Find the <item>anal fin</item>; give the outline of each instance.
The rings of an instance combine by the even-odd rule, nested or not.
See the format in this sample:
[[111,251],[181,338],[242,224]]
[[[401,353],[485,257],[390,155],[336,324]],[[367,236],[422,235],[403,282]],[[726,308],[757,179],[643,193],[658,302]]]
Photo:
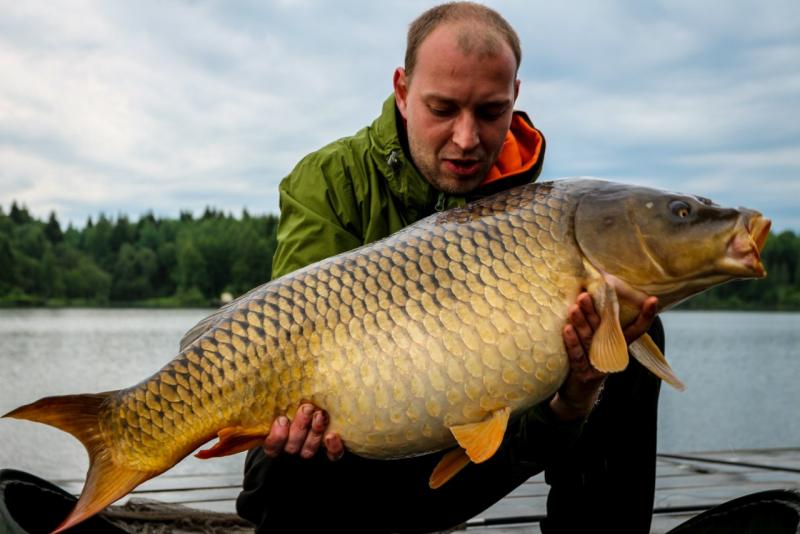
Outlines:
[[458,447],[445,454],[435,468],[430,477],[429,482],[429,487],[433,489],[437,489],[447,482],[471,462],[464,449]]
[[195,457],[203,459],[226,456],[234,454],[248,450],[262,444],[269,433],[269,429],[262,426],[252,427],[234,426],[221,429],[218,433],[219,440],[211,448],[202,450],[196,453]]
[[656,344],[649,335],[645,333],[630,345],[630,352],[633,357],[654,374],[678,390],[683,391],[686,387],[684,383],[675,375],[665,357]]
[[479,422],[450,427],[451,431],[459,444],[465,451],[470,460],[475,463],[480,463],[489,459],[498,449],[502,441],[511,412],[509,406],[495,411],[486,419]]

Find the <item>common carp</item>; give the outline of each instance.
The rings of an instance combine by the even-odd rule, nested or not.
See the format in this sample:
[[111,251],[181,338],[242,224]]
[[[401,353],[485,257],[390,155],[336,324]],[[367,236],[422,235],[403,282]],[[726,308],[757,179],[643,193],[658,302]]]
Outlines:
[[45,398],[4,415],[50,424],[74,435],[85,445],[91,460],[86,482],[76,507],[56,531],[73,526],[172,466],[209,440],[220,438],[214,446],[197,454],[202,458],[238,453],[263,443],[275,416],[293,413],[301,402],[309,401],[329,412],[330,430],[339,433],[350,451],[365,457],[391,459],[423,454],[454,447],[431,474],[431,487],[439,487],[471,461],[480,463],[495,454],[510,418],[556,393],[570,368],[561,336],[569,307],[584,288],[590,292],[602,321],[590,348],[590,360],[597,369],[611,373],[625,368],[630,354],[672,385],[683,387],[651,340],[645,335],[628,348],[621,329],[635,318],[644,299],[655,294],[661,311],[707,288],[735,278],[763,277],[766,273],[759,256],[771,223],[755,210],[721,208],[707,199],[603,181],[577,179],[525,185],[422,220],[378,242],[323,260],[256,288],[207,317],[183,337],[178,355],[152,376],[126,390]]

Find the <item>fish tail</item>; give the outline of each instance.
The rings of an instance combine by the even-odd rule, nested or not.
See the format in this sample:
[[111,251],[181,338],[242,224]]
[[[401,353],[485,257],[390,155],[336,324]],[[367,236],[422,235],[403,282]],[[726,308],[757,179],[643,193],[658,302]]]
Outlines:
[[101,433],[99,416],[105,400],[117,392],[112,391],[105,393],[48,397],[18,408],[2,416],[48,424],[73,435],[84,445],[89,455],[90,464],[83,490],[75,507],[66,519],[53,532],[60,532],[75,525],[97,513],[110,504],[128,493],[138,485],[157,474],[150,471],[141,471],[123,467],[114,463],[111,450]]

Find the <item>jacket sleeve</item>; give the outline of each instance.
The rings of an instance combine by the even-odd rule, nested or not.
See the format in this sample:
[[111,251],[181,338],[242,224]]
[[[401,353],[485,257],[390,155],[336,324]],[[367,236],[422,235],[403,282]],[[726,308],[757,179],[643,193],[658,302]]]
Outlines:
[[303,160],[280,184],[279,189],[281,213],[277,233],[277,246],[272,263],[272,279],[277,278],[310,264],[362,245],[357,202],[346,168],[342,169],[340,161],[338,169],[313,155]]

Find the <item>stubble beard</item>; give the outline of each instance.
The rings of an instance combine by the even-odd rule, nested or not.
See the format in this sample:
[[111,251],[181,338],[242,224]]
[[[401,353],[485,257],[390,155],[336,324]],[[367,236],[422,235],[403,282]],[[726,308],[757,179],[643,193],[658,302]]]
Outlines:
[[442,168],[442,161],[438,154],[428,154],[421,150],[414,140],[409,139],[409,144],[412,160],[419,171],[428,182],[437,190],[449,195],[463,196],[475,191],[488,175],[489,169],[484,162],[480,170],[468,178],[459,177],[447,174]]

